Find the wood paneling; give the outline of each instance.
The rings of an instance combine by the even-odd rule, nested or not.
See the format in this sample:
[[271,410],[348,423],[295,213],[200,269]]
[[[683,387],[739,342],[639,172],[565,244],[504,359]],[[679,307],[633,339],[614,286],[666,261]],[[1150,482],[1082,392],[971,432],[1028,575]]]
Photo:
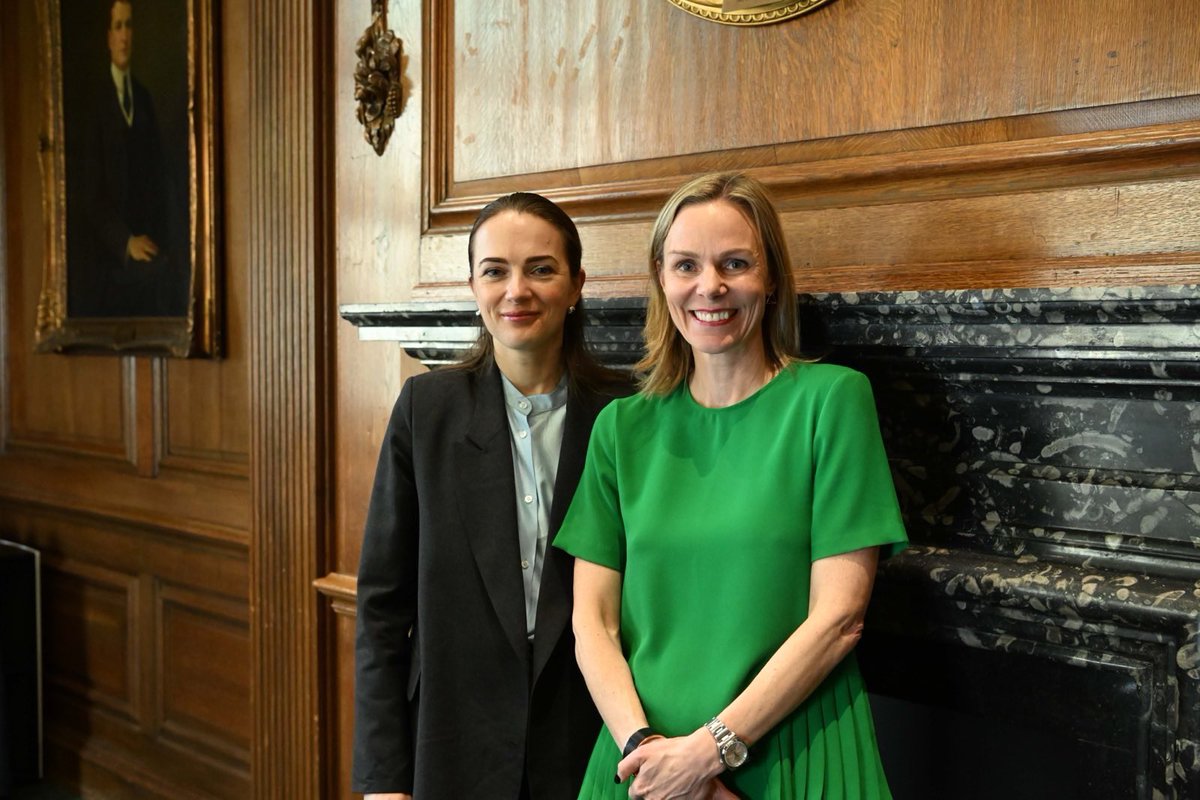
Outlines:
[[788,24],[739,29],[715,25],[679,12],[664,2],[613,4],[590,0],[570,4],[505,0],[479,4],[436,0],[434,22],[452,29],[451,51],[430,53],[433,66],[454,81],[448,96],[453,118],[443,137],[452,154],[451,179],[458,182],[884,131],[908,129],[1198,93],[1200,85],[1194,58],[1197,37],[1190,0],[1156,1],[1152,9],[1115,0],[1063,0],[1053,3],[983,0],[842,0]]
[[255,711],[251,761],[254,790],[260,797],[315,798],[320,794],[323,761],[319,756],[319,614],[311,582],[323,572],[328,524],[328,465],[330,352],[332,345],[332,252],[328,144],[331,121],[331,5],[321,2],[298,4],[290,0],[260,0],[251,13],[249,39],[252,96],[257,110],[251,119],[248,240],[255,269],[249,279],[250,452],[253,516],[251,559],[252,685]]
[[43,635],[46,682],[56,690],[69,693],[90,704],[94,704],[132,723],[139,716],[139,704],[134,689],[138,666],[134,632],[137,601],[137,582],[134,576],[68,560],[63,560],[48,566],[43,577],[43,594],[46,611]]
[[[915,289],[1185,283],[1200,280],[1200,180],[1190,179],[999,194],[983,194],[924,201],[858,204],[783,212],[782,216],[799,291],[812,292],[878,289]],[[643,294],[651,220],[584,226],[581,230],[588,281],[584,292],[591,297]],[[470,298],[455,255],[466,250],[466,234],[427,236],[423,242],[421,291],[425,297]],[[1200,174],[1200,159],[1179,165]]]
[[97,356],[34,355],[31,343],[44,260],[44,224],[38,162],[44,81],[34,0],[17,0],[0,21],[0,113],[3,119],[3,207],[0,265],[3,334],[0,338],[0,536],[30,544],[44,553],[43,615],[46,639],[46,729],[51,779],[75,784],[84,797],[241,798],[249,796],[250,693],[248,547],[250,538],[249,407],[246,325],[245,191],[247,70],[245,41],[248,13],[244,4],[222,4],[220,53],[227,111],[221,119],[226,160],[225,249],[220,261],[227,288],[225,329],[239,340],[223,360],[193,361]]
[[249,685],[247,562],[245,545],[206,542],[167,528],[133,526],[126,520],[108,520],[74,512],[0,502],[1,534],[38,548],[44,555],[43,613],[45,633],[47,735],[52,749],[55,780],[77,779],[88,794],[107,797],[246,797],[248,789]]
[[185,746],[199,748],[234,760],[244,768],[248,766],[251,724],[249,697],[250,640],[247,605],[221,597],[173,586],[161,586],[157,599],[157,633],[160,643],[158,714],[165,735]]
[[[338,303],[470,298],[465,281],[466,230],[481,206],[506,191],[534,190],[555,198],[580,222],[589,297],[643,295],[650,225],[664,199],[693,173],[744,168],[766,181],[778,199],[796,268],[797,289],[804,292],[1200,282],[1200,78],[1193,55],[1200,47],[1200,8],[1184,0],[1165,0],[1150,7],[1111,0],[1037,3],[1026,0],[840,0],[790,23],[753,30],[723,27],[690,17],[663,0],[618,5],[595,2],[391,0],[389,22],[404,42],[407,75],[416,81],[387,153],[375,159],[354,120],[348,80],[339,85],[335,133]],[[329,665],[327,731],[338,778],[329,793],[347,797],[353,658],[352,591],[366,502],[386,418],[402,381],[418,369],[387,342],[361,342],[339,322],[336,361],[336,541],[328,574],[316,582],[331,628],[322,641]],[[367,22],[364,10],[338,4],[338,74],[353,70],[352,44]],[[419,154],[425,169],[420,193],[413,197],[412,168]]]

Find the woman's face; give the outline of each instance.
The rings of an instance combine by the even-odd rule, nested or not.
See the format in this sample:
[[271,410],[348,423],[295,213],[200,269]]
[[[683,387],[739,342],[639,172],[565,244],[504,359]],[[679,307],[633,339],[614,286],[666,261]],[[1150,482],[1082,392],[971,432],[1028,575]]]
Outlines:
[[665,239],[663,259],[658,271],[659,279],[674,324],[699,359],[701,354],[740,357],[749,356],[765,357],[761,326],[768,295],[773,289],[758,232],[740,208],[725,199],[686,206],[678,213]]
[[552,224],[536,216],[505,210],[489,219],[476,230],[473,246],[474,258],[470,283],[484,325],[492,336],[497,357],[501,361],[517,353],[557,358],[562,343],[564,321],[569,308],[579,301],[584,280],[583,270],[572,278],[560,233]]

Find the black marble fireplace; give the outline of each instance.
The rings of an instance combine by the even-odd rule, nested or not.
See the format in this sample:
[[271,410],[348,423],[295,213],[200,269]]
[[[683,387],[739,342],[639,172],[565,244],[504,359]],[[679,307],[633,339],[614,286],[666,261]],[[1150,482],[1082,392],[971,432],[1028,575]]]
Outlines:
[[[914,546],[881,567],[860,657],[874,701],[885,760],[897,798],[1200,798],[1200,286],[1134,288],[917,292],[800,296],[802,335],[810,355],[856,367],[871,378],[897,489]],[[410,354],[433,366],[451,361],[474,337],[473,303],[343,306],[364,339],[399,340]],[[612,364],[630,365],[639,355],[644,299],[589,300],[590,338]]]

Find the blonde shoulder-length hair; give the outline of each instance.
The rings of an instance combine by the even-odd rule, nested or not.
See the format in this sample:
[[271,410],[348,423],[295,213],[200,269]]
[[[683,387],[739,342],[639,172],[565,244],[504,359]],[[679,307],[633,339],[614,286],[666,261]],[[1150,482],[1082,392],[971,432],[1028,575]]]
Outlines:
[[640,387],[643,392],[654,395],[667,395],[691,375],[694,364],[691,348],[673,323],[659,278],[663,262],[665,240],[679,212],[687,206],[722,200],[730,202],[744,213],[761,240],[773,294],[766,305],[761,327],[765,352],[769,364],[776,370],[797,359],[800,347],[794,286],[790,260],[778,213],[764,185],[756,179],[737,171],[704,175],[691,180],[676,191],[660,211],[653,229],[648,263],[650,292],[643,337],[647,352],[634,369],[641,373]]

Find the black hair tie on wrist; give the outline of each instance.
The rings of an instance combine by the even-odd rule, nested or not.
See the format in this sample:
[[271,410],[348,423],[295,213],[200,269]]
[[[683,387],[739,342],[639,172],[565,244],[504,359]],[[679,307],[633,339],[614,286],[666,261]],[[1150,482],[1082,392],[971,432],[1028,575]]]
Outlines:
[[648,727],[644,727],[632,733],[627,741],[622,752],[622,759],[626,757],[631,753],[647,738],[654,735],[654,731]]

